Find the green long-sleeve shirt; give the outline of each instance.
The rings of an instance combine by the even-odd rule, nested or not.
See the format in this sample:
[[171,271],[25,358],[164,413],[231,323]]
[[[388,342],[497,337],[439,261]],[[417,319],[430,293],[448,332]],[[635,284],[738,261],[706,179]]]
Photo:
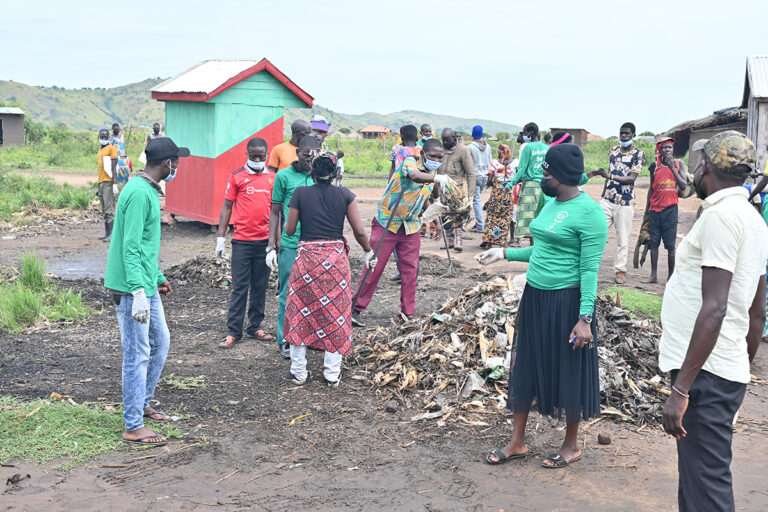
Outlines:
[[579,196],[568,201],[551,201],[545,204],[539,216],[531,222],[530,227],[536,245],[520,249],[506,249],[506,260],[528,262],[527,281],[533,287],[546,290],[556,290],[580,285],[581,294],[580,314],[594,314],[599,266],[607,239],[607,221],[602,208],[583,191]]
[[536,141],[526,145],[521,154],[517,172],[514,178],[507,186],[511,188],[519,182],[529,180],[540,182],[543,175],[541,168],[549,147],[541,141]]
[[128,182],[118,199],[106,268],[104,284],[106,288],[125,293],[131,293],[143,288],[147,296],[153,296],[157,290],[157,286],[166,280],[158,266],[161,232],[159,194],[149,182],[142,178],[136,177]]

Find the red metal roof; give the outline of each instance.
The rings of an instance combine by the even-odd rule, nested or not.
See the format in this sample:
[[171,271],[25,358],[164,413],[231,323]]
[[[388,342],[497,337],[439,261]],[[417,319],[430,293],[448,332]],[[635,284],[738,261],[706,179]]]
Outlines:
[[238,83],[264,70],[270,73],[311,108],[314,99],[278,69],[268,59],[264,58],[259,61],[205,61],[174,77],[161,83],[151,90],[152,99],[160,100],[207,101]]
[[370,125],[359,131],[362,133],[366,132],[379,133],[384,132],[384,133],[392,131],[389,128],[381,126],[374,125]]

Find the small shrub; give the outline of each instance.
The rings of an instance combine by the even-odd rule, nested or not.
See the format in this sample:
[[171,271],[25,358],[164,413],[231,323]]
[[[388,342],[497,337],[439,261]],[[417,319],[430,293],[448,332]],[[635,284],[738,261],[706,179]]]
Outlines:
[[0,297],[0,327],[9,332],[20,332],[25,328],[35,325],[39,318],[43,309],[43,298],[41,294],[37,293],[32,290],[25,287],[19,281],[12,285],[3,287],[2,293]]
[[36,254],[32,253],[25,253],[22,258],[21,263],[21,270],[18,282],[24,287],[36,292],[44,292],[49,286],[49,280],[45,274],[46,264],[44,260],[38,258]]

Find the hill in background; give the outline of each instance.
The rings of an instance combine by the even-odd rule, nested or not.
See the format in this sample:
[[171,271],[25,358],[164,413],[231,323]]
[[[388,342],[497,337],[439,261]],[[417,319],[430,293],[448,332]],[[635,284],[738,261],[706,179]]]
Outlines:
[[[34,120],[49,125],[64,123],[74,129],[93,129],[116,122],[128,126],[150,126],[155,122],[164,120],[164,108],[162,103],[151,99],[149,90],[164,79],[151,78],[138,82],[108,89],[100,88],[67,89],[56,87],[45,87],[31,86],[18,82],[0,80],[0,102],[17,105],[24,109]],[[358,115],[338,113],[316,104],[312,109],[286,108],[286,129],[297,118],[309,119],[315,114],[321,114],[331,122],[334,129],[349,128],[353,133],[369,125],[384,126],[396,131],[401,125],[427,123],[437,128],[450,127],[458,131],[470,132],[473,125],[481,124],[488,135],[502,132],[515,133],[520,130],[520,126],[488,120],[472,119],[408,110],[387,114],[368,112]]]

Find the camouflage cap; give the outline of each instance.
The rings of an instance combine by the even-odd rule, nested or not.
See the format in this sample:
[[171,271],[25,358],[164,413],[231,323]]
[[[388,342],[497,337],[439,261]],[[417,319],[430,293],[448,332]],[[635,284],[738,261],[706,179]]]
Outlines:
[[[695,142],[692,148],[693,151],[703,151],[707,157],[720,171],[730,174],[741,176],[752,172],[756,164],[756,149],[754,144],[742,133],[732,130],[728,130],[717,134],[709,139],[702,139]],[[742,164],[747,167],[749,171],[741,171],[734,168]]]

